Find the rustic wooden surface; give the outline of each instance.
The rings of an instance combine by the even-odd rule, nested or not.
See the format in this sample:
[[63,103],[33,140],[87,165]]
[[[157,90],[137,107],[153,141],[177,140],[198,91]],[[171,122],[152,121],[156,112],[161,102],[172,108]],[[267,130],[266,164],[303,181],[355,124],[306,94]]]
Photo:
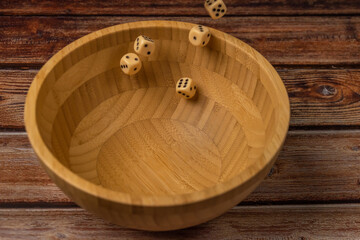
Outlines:
[[[326,131],[312,131],[297,130],[290,131],[283,150],[266,180],[240,205],[269,204],[274,203],[278,204],[286,202],[300,203],[345,202],[358,202],[360,195],[360,184],[359,180],[360,164],[359,154],[360,150],[360,130]],[[2,179],[0,183],[0,206],[32,206],[53,204],[69,206],[73,204],[51,181],[40,165],[28,141],[25,132],[0,133],[0,143],[1,149],[0,161],[1,165],[0,172]]]
[[[131,0],[99,1],[95,0],[83,1],[78,1],[64,0],[60,2],[56,2],[51,0],[38,1],[30,0],[5,0],[0,2],[0,14],[7,15],[102,15],[175,15],[207,15],[203,5],[203,1],[183,0],[182,1],[176,0],[171,1],[163,0],[152,1],[144,0],[139,0],[135,1]],[[285,15],[303,15],[316,14],[320,15],[337,14],[360,14],[360,7],[357,0],[330,0],[326,1],[312,0],[285,1],[283,0],[249,0],[245,1],[231,0],[227,0],[226,4],[230,6],[227,14],[230,15]]]
[[[132,238],[147,239],[180,237],[229,239],[250,238],[279,239],[357,239],[360,234],[360,134],[359,130],[360,52],[360,4],[358,0],[305,0],[293,1],[273,0],[227,1],[229,14],[219,21],[211,21],[199,1],[95,1],[0,1],[0,199],[0,238],[8,239],[23,238],[67,239],[80,238]],[[240,205],[221,217],[203,225],[173,233],[158,234],[127,230],[107,223],[78,208],[51,182],[37,160],[27,140],[23,123],[23,104],[28,87],[37,71],[53,54],[72,41],[92,31],[119,23],[141,20],[169,19],[203,23],[231,34],[245,41],[262,53],[278,70],[288,90],[292,108],[291,129],[283,150],[268,178]]]
[[359,52],[360,46],[359,38],[360,26],[360,16],[300,16],[296,17],[284,16],[276,16],[242,17],[228,16],[215,21],[206,16],[185,16],[181,17],[177,16],[149,16],[68,16],[0,16],[0,26],[2,39],[0,43],[0,49],[7,49],[0,52],[0,66],[39,67],[47,61],[52,55],[71,42],[93,31],[117,24],[142,20],[148,20],[161,19],[200,23],[226,32],[246,42],[259,51],[275,66],[282,65],[290,66],[297,65],[314,65],[318,66],[329,65],[343,65],[360,64]]
[[196,227],[170,232],[149,232],[128,230],[108,223],[79,208],[45,209],[25,209],[13,208],[0,210],[0,228],[3,228],[2,237],[10,239],[18,238],[20,233],[24,235],[24,239],[124,239],[238,239],[350,239],[360,235],[359,219],[360,209],[357,204],[349,204],[345,206],[341,204],[325,205],[292,205],[270,206],[238,206],[214,220]]

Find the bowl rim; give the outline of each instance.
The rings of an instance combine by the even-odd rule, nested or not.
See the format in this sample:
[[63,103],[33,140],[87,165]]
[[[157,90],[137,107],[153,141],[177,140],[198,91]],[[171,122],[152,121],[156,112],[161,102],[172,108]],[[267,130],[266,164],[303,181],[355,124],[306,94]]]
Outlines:
[[55,156],[46,145],[40,133],[36,119],[36,115],[38,94],[47,76],[56,64],[77,48],[95,39],[120,31],[125,31],[131,28],[171,27],[181,28],[184,30],[188,30],[199,24],[177,21],[155,20],[124,23],[109,27],[93,32],[74,41],[59,51],[44,64],[35,77],[28,91],[25,103],[24,112],[24,121],[29,140],[39,160],[46,169],[50,176],[54,175],[74,188],[89,195],[109,201],[126,205],[146,207],[157,207],[182,206],[186,204],[193,204],[217,197],[238,187],[249,181],[256,176],[256,174],[274,162],[286,138],[290,120],[290,105],[288,95],[285,86],[280,77],[272,65],[257,51],[242,41],[228,34],[210,27],[213,36],[236,48],[240,49],[246,53],[248,57],[257,62],[262,61],[266,67],[259,63],[259,68],[263,71],[272,76],[273,81],[276,86],[277,96],[281,95],[286,96],[286,101],[281,101],[282,108],[280,108],[281,112],[285,117],[283,130],[281,124],[277,124],[274,135],[271,140],[278,134],[278,143],[268,155],[267,159],[264,157],[258,162],[253,163],[241,171],[233,178],[202,190],[183,194],[172,195],[146,196],[135,196],[128,193],[120,192],[102,187],[82,178],[74,173],[57,160]]

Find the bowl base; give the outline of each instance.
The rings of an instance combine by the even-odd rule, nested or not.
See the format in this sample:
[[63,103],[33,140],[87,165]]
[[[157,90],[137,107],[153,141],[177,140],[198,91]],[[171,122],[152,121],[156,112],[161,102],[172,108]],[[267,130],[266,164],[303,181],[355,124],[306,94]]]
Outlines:
[[103,145],[98,155],[97,170],[100,183],[107,188],[133,194],[144,195],[162,195],[188,193],[201,190],[214,185],[218,182],[221,172],[221,156],[218,149],[211,139],[201,130],[187,123],[176,120],[166,119],[148,119],[133,123],[122,128],[107,140]]

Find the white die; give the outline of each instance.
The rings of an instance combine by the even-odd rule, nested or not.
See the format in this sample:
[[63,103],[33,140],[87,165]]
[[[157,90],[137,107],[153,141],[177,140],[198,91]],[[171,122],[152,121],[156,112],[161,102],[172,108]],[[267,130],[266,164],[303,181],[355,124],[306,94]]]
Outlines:
[[221,0],[206,0],[204,4],[205,9],[206,9],[211,17],[211,18],[216,19],[218,19],[224,16],[227,10],[225,3]]
[[149,56],[153,54],[155,50],[155,42],[150,38],[146,36],[142,35],[137,37],[134,43],[134,51],[139,54],[145,56]]
[[196,86],[191,78],[185,77],[178,79],[178,81],[176,87],[176,91],[178,94],[179,95],[186,99],[190,99],[195,96],[197,87]]
[[130,75],[137,74],[135,73],[139,72],[142,66],[139,56],[133,53],[127,53],[121,58],[120,63],[120,67],[125,74]]
[[211,34],[209,28],[205,27],[201,25],[197,25],[192,28],[189,33],[189,40],[191,44],[195,46],[199,46],[203,47],[207,45],[210,40]]

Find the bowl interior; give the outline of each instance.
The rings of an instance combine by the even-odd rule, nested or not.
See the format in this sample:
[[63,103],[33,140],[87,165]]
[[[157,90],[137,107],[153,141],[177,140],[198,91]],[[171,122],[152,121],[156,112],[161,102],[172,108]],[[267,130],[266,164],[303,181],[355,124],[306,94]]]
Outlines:
[[[59,162],[74,173],[89,181],[105,188],[134,195],[170,195],[188,193],[202,190],[232,179],[251,166],[271,157],[281,144],[272,141],[286,132],[288,125],[288,99],[281,81],[275,71],[265,59],[250,57],[255,52],[242,42],[223,33],[212,29],[213,34],[209,44],[204,48],[192,46],[188,40],[188,32],[192,24],[173,22],[166,24],[160,22],[141,26],[126,25],[105,30],[99,36],[80,39],[55,58],[61,59],[45,74],[37,78],[44,78],[37,97],[36,110],[36,121],[43,141]],[[119,60],[125,53],[133,52],[133,42],[141,33],[155,39],[156,50],[153,56],[141,58],[143,66],[140,72],[134,76],[127,76],[120,70]],[[182,99],[175,93],[175,82],[182,77],[191,77],[198,85],[196,98],[189,100]]]

